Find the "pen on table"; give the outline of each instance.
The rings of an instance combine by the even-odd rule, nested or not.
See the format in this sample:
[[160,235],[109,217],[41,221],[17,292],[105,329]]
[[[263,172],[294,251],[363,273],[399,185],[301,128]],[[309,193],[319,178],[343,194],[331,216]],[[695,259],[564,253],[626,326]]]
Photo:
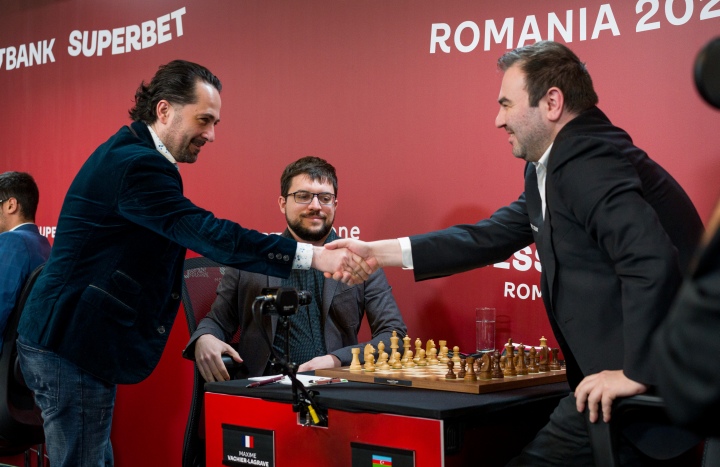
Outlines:
[[348,382],[348,380],[339,378],[330,378],[332,379],[316,380],[311,380],[311,383],[318,385],[329,384],[333,383]]
[[284,375],[278,375],[278,376],[263,380],[257,381],[251,383],[246,386],[248,388],[253,388],[266,385],[272,383],[282,380],[284,377]]

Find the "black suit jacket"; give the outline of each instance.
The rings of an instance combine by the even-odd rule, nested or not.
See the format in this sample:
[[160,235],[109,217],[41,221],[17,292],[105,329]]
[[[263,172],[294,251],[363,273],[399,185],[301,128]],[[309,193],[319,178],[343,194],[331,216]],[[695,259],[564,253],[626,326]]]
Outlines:
[[712,236],[699,252],[696,263],[682,285],[668,317],[656,335],[655,348],[651,354],[658,372],[660,394],[665,400],[668,412],[673,420],[705,435],[720,436],[720,430],[717,421],[720,416],[720,372],[717,367],[720,356],[720,230],[716,230]]
[[574,388],[584,376],[606,370],[623,369],[629,378],[650,385],[656,380],[646,358],[652,334],[665,316],[702,231],[702,223],[690,199],[675,180],[633,143],[628,134],[613,125],[598,108],[593,107],[569,122],[556,137],[549,156],[546,189],[547,213],[543,216],[534,165],[528,164],[525,170],[525,192],[513,203],[498,210],[488,219],[410,238],[416,279],[421,280],[457,273],[504,260],[519,249],[535,241],[542,266],[541,284],[543,299],[552,327],[566,359],[570,385]]

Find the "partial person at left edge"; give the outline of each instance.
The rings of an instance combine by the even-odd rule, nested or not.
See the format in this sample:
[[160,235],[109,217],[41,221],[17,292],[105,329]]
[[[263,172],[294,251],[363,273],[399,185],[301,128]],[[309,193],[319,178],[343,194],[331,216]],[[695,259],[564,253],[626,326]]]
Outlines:
[[7,322],[25,282],[32,271],[47,260],[50,254],[51,246],[47,238],[40,234],[35,220],[39,199],[39,190],[33,177],[27,173],[10,171],[0,174],[0,320],[0,351],[3,345],[3,338]]
[[27,301],[19,323],[17,346],[22,373],[42,412],[47,451],[52,467],[114,465],[110,437],[117,384],[138,383],[148,376],[159,362],[180,304],[183,265],[187,248],[230,267],[287,278],[293,269],[315,268],[347,283],[367,279],[367,274],[346,249],[334,257],[321,249],[275,235],[266,235],[217,217],[186,199],[177,162],[194,163],[204,145],[215,140],[215,128],[220,119],[220,80],[204,66],[178,59],[160,67],[148,85],[143,81],[135,93],[135,106],[128,112],[133,122],[123,127],[95,150],[83,165],[68,189],[59,218],[52,252]]

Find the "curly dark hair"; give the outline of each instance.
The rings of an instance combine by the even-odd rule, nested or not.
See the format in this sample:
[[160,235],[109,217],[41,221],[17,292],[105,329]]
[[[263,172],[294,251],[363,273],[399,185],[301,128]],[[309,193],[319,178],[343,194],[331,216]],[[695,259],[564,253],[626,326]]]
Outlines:
[[196,82],[200,80],[208,83],[215,87],[219,93],[222,89],[222,85],[219,79],[206,68],[198,64],[182,60],[175,60],[164,65],[161,65],[149,84],[142,82],[135,93],[135,106],[129,110],[129,115],[132,120],[152,124],[157,120],[156,106],[159,101],[166,100],[172,104],[188,105],[197,102],[195,87]]
[[592,80],[584,63],[566,46],[552,41],[541,41],[534,44],[518,48],[506,53],[498,59],[498,68],[504,72],[513,65],[518,65],[525,75],[526,88],[529,95],[529,105],[535,108],[550,87],[557,87],[562,91],[564,98],[564,106],[566,110],[576,113],[589,109],[598,103],[598,97],[593,87]]

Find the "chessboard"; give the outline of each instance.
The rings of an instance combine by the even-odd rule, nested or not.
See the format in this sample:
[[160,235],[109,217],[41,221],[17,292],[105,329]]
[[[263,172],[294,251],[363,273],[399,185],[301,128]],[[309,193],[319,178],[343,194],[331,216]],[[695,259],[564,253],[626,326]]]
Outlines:
[[487,353],[476,359],[471,356],[462,358],[457,346],[450,352],[442,340],[439,355],[433,341],[428,341],[426,349],[422,348],[422,343],[417,339],[414,353],[409,348],[406,337],[404,346],[405,350],[401,357],[396,341],[390,353],[396,358],[389,357],[382,342],[378,344],[378,358],[375,364],[375,349],[371,346],[366,346],[364,355],[365,365],[359,363],[359,348],[353,348],[353,362],[349,367],[315,370],[317,376],[340,378],[351,381],[477,394],[501,391],[566,381],[566,372],[557,359],[557,349],[549,349],[545,344],[546,340],[542,337],[540,346],[528,348],[520,344],[524,351],[519,350],[518,345],[509,340],[502,355],[498,352]]

